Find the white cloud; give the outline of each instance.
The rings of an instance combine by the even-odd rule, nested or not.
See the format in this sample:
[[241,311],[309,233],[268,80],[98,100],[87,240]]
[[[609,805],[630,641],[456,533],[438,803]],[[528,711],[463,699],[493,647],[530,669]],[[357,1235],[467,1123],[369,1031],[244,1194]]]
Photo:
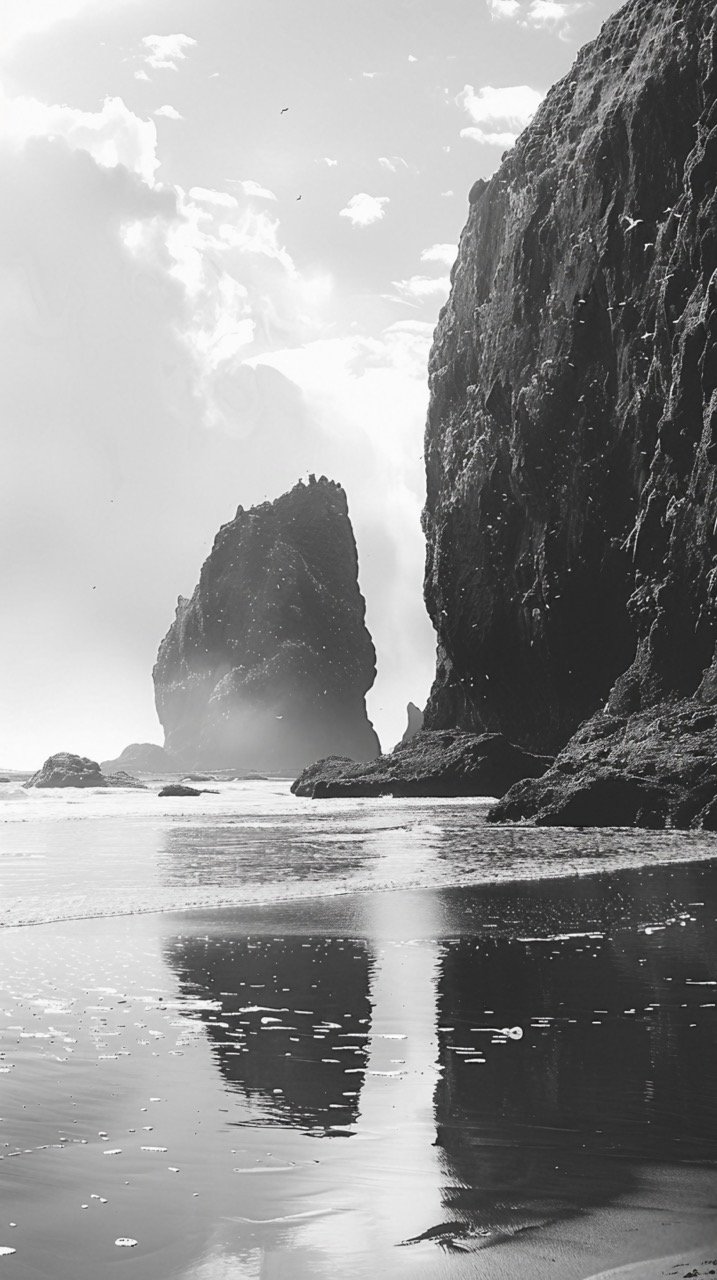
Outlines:
[[392,156],[379,156],[378,161],[379,165],[390,172],[396,173],[399,168],[409,169],[409,165],[403,157],[396,155]]
[[564,36],[568,30],[567,19],[585,6],[585,0],[485,0],[492,18],[516,20],[521,27],[549,27],[560,28],[560,34]]
[[450,289],[450,281],[448,277],[431,277],[420,275],[414,275],[405,280],[393,282],[399,296],[405,300],[414,300],[418,302],[439,296],[447,296]]
[[147,51],[145,58],[146,65],[154,69],[165,69],[178,70],[178,64],[186,59],[186,50],[196,45],[198,41],[187,35],[179,33],[163,36],[152,34],[142,38],[142,44]]
[[99,112],[89,112],[67,106],[47,105],[36,99],[19,97],[11,100],[5,99],[0,92],[0,136],[15,146],[22,146],[31,137],[61,137],[72,150],[85,150],[101,166],[109,169],[122,164],[152,187],[159,162],[156,152],[157,132],[153,121],[143,120],[132,112],[121,98],[106,98]]
[[253,180],[246,180],[230,179],[231,185],[238,185],[247,197],[252,198],[276,201],[277,197],[270,189],[262,186]]
[[583,6],[577,3],[562,3],[557,0],[531,0],[526,16],[528,22],[534,25],[546,25],[562,23],[574,12]]
[[423,250],[421,257],[421,262],[438,262],[445,266],[450,267],[455,260],[457,253],[457,244],[451,243],[437,243]]
[[513,144],[517,135],[531,120],[542,100],[543,95],[528,85],[520,85],[497,88],[486,85],[476,92],[471,85],[466,85],[456,100],[462,105],[474,122],[473,126],[461,130],[461,136],[471,138],[480,143],[507,147]]
[[339,216],[346,217],[355,227],[366,227],[382,219],[385,215],[385,206],[390,203],[390,198],[382,196],[375,197],[364,193],[358,193],[350,199],[345,207],[339,212]]
[[196,186],[190,189],[189,194],[192,199],[201,203],[219,207],[230,208],[236,208],[239,204],[235,197],[228,193]]
[[455,193],[451,188],[440,193],[442,198],[452,197]]
[[183,117],[173,106],[166,104],[155,110],[153,114],[158,117],[161,117],[177,121],[183,119]]
[[138,81],[150,82],[150,78],[146,71],[142,69],[140,69],[134,72],[134,79]]
[[[89,9],[91,0],[0,0],[0,46],[5,54],[10,50],[11,46],[29,35],[33,35],[46,30],[59,22],[74,18],[80,11]],[[135,0],[114,0],[115,8],[137,2]],[[99,8],[98,3],[92,7]]]
[[486,0],[491,17],[496,18],[513,18],[519,15],[520,11],[520,4],[519,0]]

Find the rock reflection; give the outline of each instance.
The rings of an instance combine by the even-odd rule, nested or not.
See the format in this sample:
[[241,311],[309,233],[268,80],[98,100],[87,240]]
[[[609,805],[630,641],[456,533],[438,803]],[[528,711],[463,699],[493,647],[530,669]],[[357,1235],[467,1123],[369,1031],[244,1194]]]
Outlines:
[[[515,920],[535,926],[537,901],[543,915],[568,917],[589,930],[612,918],[610,934],[536,939],[462,937],[444,949],[440,980],[441,1078],[436,1095],[437,1140],[445,1158],[443,1243],[482,1247],[545,1223],[605,1204],[634,1187],[637,1169],[644,1163],[713,1162],[717,1139],[717,1115],[712,1084],[717,1044],[715,1011],[697,983],[715,968],[714,903],[703,911],[704,924],[692,917],[688,929],[669,890],[651,901],[649,891],[633,899],[624,880],[618,912],[614,887],[595,880],[591,900],[561,902],[562,886],[494,892],[492,910],[509,909]],[[524,1030],[522,1040],[499,1033],[514,1026]]]
[[364,1078],[370,1014],[368,952],[363,944],[332,938],[212,935],[205,937],[177,937],[167,946],[166,959],[178,975],[182,994],[216,1002],[216,1008],[200,1012],[220,1070],[229,1088],[243,1093],[253,1106],[246,1123],[279,1124],[338,1136],[356,1122],[359,1094]]

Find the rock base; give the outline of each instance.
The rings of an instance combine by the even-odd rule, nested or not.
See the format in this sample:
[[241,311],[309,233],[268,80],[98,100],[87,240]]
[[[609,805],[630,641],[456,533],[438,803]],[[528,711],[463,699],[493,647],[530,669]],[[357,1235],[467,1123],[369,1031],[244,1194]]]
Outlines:
[[518,779],[539,776],[549,767],[553,758],[531,754],[512,744],[500,734],[473,735],[454,730],[420,732],[390,753],[368,762],[356,763],[344,757],[329,757],[307,767],[290,788],[294,794],[312,798],[365,797],[386,795],[423,797],[477,796],[500,796]]
[[624,717],[604,712],[596,714],[580,728],[541,778],[518,781],[488,813],[489,822],[522,822],[547,826],[626,826],[692,828],[717,831],[717,709],[686,699],[662,703],[643,712]]

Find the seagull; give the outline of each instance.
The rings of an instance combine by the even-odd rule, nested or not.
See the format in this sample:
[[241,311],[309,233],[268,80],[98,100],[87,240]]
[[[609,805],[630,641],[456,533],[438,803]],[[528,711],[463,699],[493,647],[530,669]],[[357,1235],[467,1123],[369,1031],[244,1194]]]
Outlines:
[[287,107],[283,107],[280,112],[280,114],[284,114],[284,113],[288,112],[289,108]]
[[298,200],[299,202],[302,198],[302,196],[301,194],[296,197],[297,202]]
[[631,231],[637,226],[643,223],[644,219],[636,219],[624,214],[622,220],[626,225],[626,230]]

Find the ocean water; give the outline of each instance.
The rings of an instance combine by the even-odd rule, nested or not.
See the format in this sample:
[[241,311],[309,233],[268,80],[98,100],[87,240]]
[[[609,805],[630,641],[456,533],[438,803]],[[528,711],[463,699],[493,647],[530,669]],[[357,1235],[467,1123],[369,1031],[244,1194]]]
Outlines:
[[553,878],[715,857],[717,838],[710,834],[623,829],[555,830],[489,826],[484,820],[489,801],[470,799],[402,799],[310,801],[290,795],[288,780],[216,784],[221,794],[187,799],[159,798],[159,780],[149,791],[89,790],[25,790],[20,783],[0,784],[0,926],[205,907],[239,906],[367,891],[454,886]]
[[699,1247],[713,1259],[717,1189],[717,841],[711,836],[625,831],[536,831],[485,826],[485,805],[475,801],[308,802],[290,796],[287,783],[229,784],[197,801],[160,800],[155,792],[28,793],[6,783],[0,806],[0,1270],[23,1280],[94,1280],[124,1271],[138,1280],[307,1280],[311,1277],[521,1280],[584,1280],[610,1267]]

